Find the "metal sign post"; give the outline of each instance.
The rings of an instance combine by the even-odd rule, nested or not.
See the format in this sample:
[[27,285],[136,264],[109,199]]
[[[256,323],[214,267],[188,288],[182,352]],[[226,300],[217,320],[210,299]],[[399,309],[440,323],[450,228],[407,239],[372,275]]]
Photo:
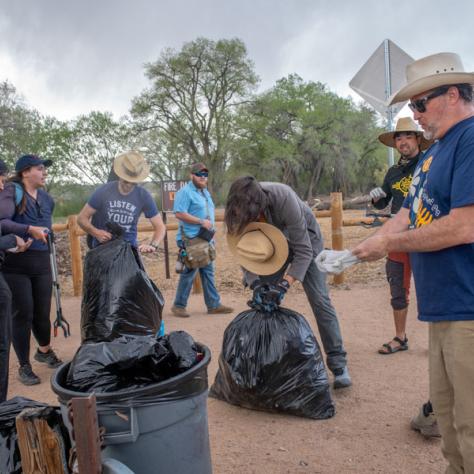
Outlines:
[[[399,89],[406,83],[405,72],[406,66],[414,61],[413,58],[406,53],[389,39],[385,39],[352,79],[349,84],[351,88],[355,91],[373,107],[381,116],[386,117],[388,131],[393,131],[393,119],[400,110],[404,106],[405,102],[393,105],[388,107],[386,104],[393,91]],[[389,147],[389,165],[392,166],[394,162],[393,148]]]
[[[389,40],[385,38],[384,43],[384,48],[385,70],[385,98],[387,102],[392,93],[391,84],[391,72],[390,53],[390,49]],[[389,131],[393,131],[393,114],[392,109],[389,105],[387,108],[387,127]],[[388,160],[389,166],[393,166],[394,162],[394,151],[392,147],[388,147]]]
[[[162,201],[163,222],[167,224],[167,212],[173,212],[174,201],[176,192],[186,185],[187,181],[181,180],[175,181],[161,181]],[[165,264],[165,268],[166,278],[170,279],[169,249],[167,233],[166,232],[164,240]]]

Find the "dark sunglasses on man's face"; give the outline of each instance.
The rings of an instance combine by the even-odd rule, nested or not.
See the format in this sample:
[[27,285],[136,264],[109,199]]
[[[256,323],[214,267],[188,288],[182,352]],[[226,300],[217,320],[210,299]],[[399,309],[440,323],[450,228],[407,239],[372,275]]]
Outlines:
[[414,112],[416,111],[420,113],[426,112],[426,106],[429,101],[433,99],[442,95],[446,94],[450,87],[441,87],[436,89],[431,93],[421,98],[416,100],[410,101],[408,105],[410,109]]
[[209,174],[207,171],[202,171],[193,173],[195,176],[202,178],[207,178]]

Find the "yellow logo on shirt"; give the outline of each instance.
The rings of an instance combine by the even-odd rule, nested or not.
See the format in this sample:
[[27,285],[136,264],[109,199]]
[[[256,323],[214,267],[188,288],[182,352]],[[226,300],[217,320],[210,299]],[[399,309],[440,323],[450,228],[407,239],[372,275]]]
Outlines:
[[422,166],[422,170],[425,174],[429,169],[433,158],[433,156],[430,156],[423,164]]
[[401,192],[405,198],[407,196],[409,191],[412,180],[412,176],[410,175],[405,177],[404,177],[399,181],[393,184],[392,188],[397,190]]

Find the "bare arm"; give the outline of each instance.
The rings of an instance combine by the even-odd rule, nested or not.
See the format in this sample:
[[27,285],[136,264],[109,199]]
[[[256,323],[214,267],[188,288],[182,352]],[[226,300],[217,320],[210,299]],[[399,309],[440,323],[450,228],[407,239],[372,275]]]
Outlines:
[[95,213],[97,211],[88,204],[85,204],[83,208],[80,212],[77,219],[78,225],[87,233],[91,235],[97,239],[101,244],[108,241],[113,237],[110,233],[104,230],[99,229],[92,225],[91,220],[92,217]]
[[403,252],[425,252],[436,251],[462,244],[474,243],[474,206],[468,206],[464,207],[452,209],[449,214],[433,221],[429,224],[415,229],[398,232],[384,233],[380,232],[371,237],[357,246],[353,251],[354,254],[363,260],[375,260],[382,257],[387,253],[392,251]]
[[140,252],[145,253],[150,253],[156,251],[158,248],[158,246],[164,238],[166,233],[166,227],[164,223],[160,214],[157,215],[149,219],[149,220],[153,227],[154,231],[150,244],[143,244],[139,246]]
[[207,229],[211,229],[212,227],[212,222],[208,219],[202,219],[198,217],[192,215],[188,213],[182,212],[176,212],[175,215],[178,220],[191,224],[200,225],[206,228]]

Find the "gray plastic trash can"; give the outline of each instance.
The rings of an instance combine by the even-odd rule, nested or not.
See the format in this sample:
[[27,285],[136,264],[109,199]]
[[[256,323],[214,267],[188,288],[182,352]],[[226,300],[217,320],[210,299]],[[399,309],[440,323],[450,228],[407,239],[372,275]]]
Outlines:
[[[102,453],[103,457],[116,459],[138,474],[212,474],[209,440],[207,413],[207,392],[208,388],[207,369],[211,356],[210,351],[205,345],[199,345],[200,351],[204,353],[203,359],[189,370],[177,376],[162,382],[137,389],[108,393],[96,394],[97,411],[99,426],[104,426],[106,430],[104,442],[105,448]],[[64,422],[71,429],[67,414],[67,402],[74,397],[87,397],[89,393],[75,392],[63,387],[70,364],[67,363],[58,368],[52,377],[51,383],[53,391],[58,395]]]

